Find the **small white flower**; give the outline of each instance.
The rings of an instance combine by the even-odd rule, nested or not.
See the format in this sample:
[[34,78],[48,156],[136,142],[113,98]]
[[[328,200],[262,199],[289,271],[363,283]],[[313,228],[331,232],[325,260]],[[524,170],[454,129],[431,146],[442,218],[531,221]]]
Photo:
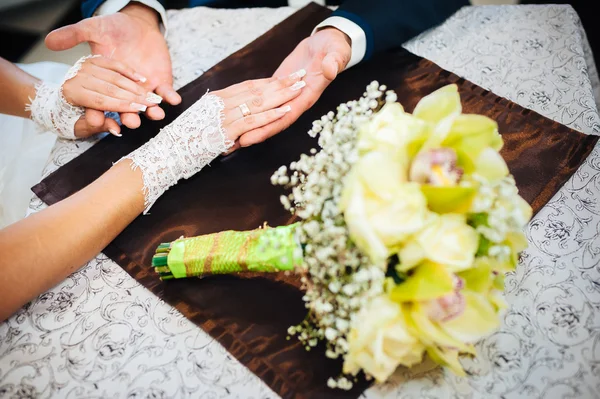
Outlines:
[[341,288],[341,283],[337,280],[330,283],[329,282],[329,286],[328,286],[330,291],[335,294],[339,292]]
[[287,196],[282,195],[281,197],[280,195],[280,201],[285,209],[288,210],[290,209],[291,205],[289,200]]
[[325,331],[325,338],[330,341],[334,340],[334,338],[336,338],[338,334],[337,331],[332,328],[327,328]]

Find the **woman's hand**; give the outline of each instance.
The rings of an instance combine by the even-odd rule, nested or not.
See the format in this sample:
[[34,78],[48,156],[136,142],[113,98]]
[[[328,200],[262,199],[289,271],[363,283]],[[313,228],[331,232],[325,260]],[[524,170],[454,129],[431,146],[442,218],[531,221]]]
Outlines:
[[[158,113],[164,118],[164,113],[157,105],[162,101],[161,97],[143,88],[138,82],[143,82],[145,78],[120,62],[99,56],[88,56],[80,59],[71,67],[60,85],[43,81],[35,84],[35,95],[25,109],[30,115],[33,121],[43,130],[52,132],[63,138],[72,139],[87,137],[93,134],[108,131],[114,135],[120,136],[120,128],[116,121],[108,118],[98,121],[89,111],[134,113],[146,111],[149,107],[156,108],[155,117]],[[138,125],[129,127],[135,129]]]
[[[80,63],[80,67],[72,79],[68,76],[62,87],[64,99],[70,104],[75,106],[103,111],[125,113],[133,113],[144,112],[150,107],[157,106],[163,100],[160,96],[148,91],[140,84],[147,80],[132,68],[116,60],[104,57],[97,56],[86,59]],[[120,137],[120,128],[116,121],[107,118],[102,126],[95,126],[94,121],[81,118],[75,125],[75,136],[81,138],[98,132],[98,128],[103,128]]]
[[[260,135],[267,130],[269,124],[281,118],[287,113],[291,111],[291,106],[287,104],[302,94],[302,89],[307,84],[301,79],[307,74],[303,69],[282,78],[270,78],[246,81],[212,93],[222,99],[225,107],[224,111],[223,126],[229,140],[235,144],[229,152],[239,147],[239,137],[244,134],[249,133]],[[250,114],[244,116],[241,109],[245,103]]]
[[282,78],[270,78],[244,82],[221,90],[206,94],[144,145],[122,159],[130,161],[133,169],[139,169],[143,176],[145,204],[145,214],[164,192],[180,180],[190,178],[221,154],[235,150],[239,137],[249,132],[259,132],[273,122],[278,120],[291,110],[288,103],[300,95],[305,82],[301,80],[306,73],[302,70]]

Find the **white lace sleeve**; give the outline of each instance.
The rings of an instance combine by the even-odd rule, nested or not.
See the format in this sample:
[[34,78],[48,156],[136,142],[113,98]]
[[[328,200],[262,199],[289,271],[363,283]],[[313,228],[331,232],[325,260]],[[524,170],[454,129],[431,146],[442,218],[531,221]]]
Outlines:
[[233,144],[227,137],[222,125],[224,105],[222,100],[215,95],[207,93],[198,101],[185,111],[175,120],[164,128],[153,138],[135,151],[118,161],[131,160],[131,166],[133,170],[140,169],[143,176],[143,190],[145,197],[145,207],[144,214],[146,214],[154,203],[164,192],[183,178],[187,179],[197,173],[219,155],[227,151]]
[[62,87],[66,81],[76,76],[82,65],[87,59],[96,57],[98,56],[86,56],[78,60],[73,67],[70,68],[63,81],[60,85],[46,82],[41,82],[36,88],[36,95],[29,105],[26,106],[26,110],[31,112],[31,118],[38,126],[42,131],[50,131],[56,134],[60,137],[68,139],[76,139],[74,127],[79,118],[84,115],[86,109],[70,104],[64,97]]

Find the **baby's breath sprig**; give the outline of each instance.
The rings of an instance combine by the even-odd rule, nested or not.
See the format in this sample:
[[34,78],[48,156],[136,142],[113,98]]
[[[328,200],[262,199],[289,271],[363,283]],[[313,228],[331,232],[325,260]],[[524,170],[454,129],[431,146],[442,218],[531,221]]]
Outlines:
[[[302,282],[306,293],[303,299],[309,311],[307,319],[297,326],[291,326],[287,333],[295,336],[309,349],[316,346],[319,341],[326,340],[326,357],[337,358],[346,354],[348,350],[347,337],[355,317],[369,299],[382,293],[384,276],[381,267],[372,264],[369,258],[360,252],[351,241],[344,217],[339,207],[345,177],[358,157],[356,145],[359,128],[387,102],[397,101],[396,94],[377,82],[372,82],[359,100],[347,102],[337,107],[337,113],[330,112],[314,122],[308,134],[314,137],[319,136],[318,143],[320,150],[312,149],[310,155],[302,154],[298,161],[291,163],[290,167],[283,166],[274,173],[271,179],[272,184],[284,186],[291,189],[291,194],[281,196],[281,202],[285,208],[305,220],[297,229],[297,237],[303,248],[304,258]],[[352,383],[345,376],[329,382],[340,388],[351,389]]]

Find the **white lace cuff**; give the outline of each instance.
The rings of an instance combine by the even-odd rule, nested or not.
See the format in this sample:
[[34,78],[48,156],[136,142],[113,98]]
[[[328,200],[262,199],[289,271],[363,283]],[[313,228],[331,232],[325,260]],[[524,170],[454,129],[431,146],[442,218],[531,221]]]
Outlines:
[[42,131],[50,131],[56,134],[60,137],[68,139],[76,139],[75,134],[74,127],[79,118],[84,115],[85,109],[68,103],[63,94],[62,89],[64,82],[76,76],[82,65],[87,59],[97,57],[95,56],[86,56],[77,61],[74,66],[69,69],[61,85],[46,82],[42,82],[36,86],[36,96],[26,107],[26,111],[31,111],[31,118],[38,126]]
[[140,169],[143,176],[143,190],[145,198],[145,214],[162,194],[181,179],[193,176],[218,156],[228,150],[233,144],[227,137],[222,125],[224,105],[222,100],[217,96],[207,93],[198,101],[185,111],[175,120],[164,128],[153,138],[135,151],[119,160],[120,162],[126,159],[131,160],[131,166],[133,170]]

